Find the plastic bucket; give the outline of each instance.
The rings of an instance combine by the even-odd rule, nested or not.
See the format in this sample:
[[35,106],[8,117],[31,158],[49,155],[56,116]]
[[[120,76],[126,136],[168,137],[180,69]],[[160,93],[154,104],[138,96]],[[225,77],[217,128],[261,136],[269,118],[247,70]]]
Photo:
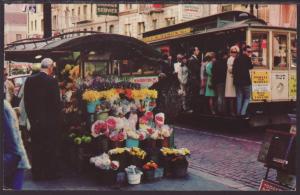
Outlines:
[[127,175],[128,183],[133,185],[140,184],[141,180],[141,178],[142,172],[139,172],[135,174],[131,173],[127,173]]
[[134,139],[130,138],[129,137],[126,141],[126,147],[129,148],[135,147],[139,147],[139,140]]
[[161,179],[163,177],[164,173],[164,168],[157,168],[154,172],[154,178],[157,179]]
[[97,101],[89,102],[87,104],[87,112],[90,113],[95,113],[96,109],[96,107],[100,102],[98,99]]

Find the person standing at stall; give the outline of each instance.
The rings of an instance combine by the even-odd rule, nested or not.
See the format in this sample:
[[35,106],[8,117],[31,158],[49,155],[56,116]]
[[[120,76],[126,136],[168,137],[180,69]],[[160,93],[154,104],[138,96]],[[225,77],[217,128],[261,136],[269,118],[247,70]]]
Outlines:
[[248,119],[248,117],[246,117],[247,108],[250,101],[251,89],[251,81],[250,74],[249,70],[253,68],[253,65],[251,59],[252,51],[251,47],[249,45],[245,46],[243,50],[243,54],[235,59],[233,65],[233,81],[236,89],[237,101],[237,115],[242,117],[243,118]]
[[189,71],[189,75],[188,84],[190,89],[189,96],[189,101],[188,106],[190,110],[187,112],[191,112],[195,111],[192,109],[197,109],[199,106],[198,102],[200,90],[200,83],[201,79],[200,76],[201,62],[199,58],[200,50],[197,48],[199,47],[193,47],[191,50],[192,55],[189,59],[187,65]]
[[24,91],[24,100],[25,108],[31,127],[32,155],[32,174],[34,180],[42,180],[57,179],[59,178],[58,161],[58,151],[60,140],[60,117],[61,113],[60,96],[58,82],[52,77],[54,65],[53,59],[48,58],[42,59],[40,73],[33,75],[26,80]]
[[209,107],[211,114],[215,115],[216,114],[215,109],[215,100],[214,100],[216,95],[215,90],[215,86],[212,79],[213,79],[213,73],[212,71],[216,61],[216,56],[214,52],[210,52],[205,56],[207,56],[208,64],[207,62],[206,68],[206,72],[208,76],[207,79],[205,94],[206,97],[208,97],[208,101]]
[[233,72],[232,74],[233,69],[233,65],[234,61],[238,55],[240,51],[238,46],[232,46],[230,49],[230,56],[227,61],[227,71],[226,78],[225,93],[225,97],[228,101],[229,103],[229,111],[231,116],[235,116],[236,114],[235,104],[236,92],[235,87],[233,83]]
[[217,109],[219,114],[225,114],[225,97],[224,99],[225,93],[225,87],[226,77],[227,65],[227,61],[228,55],[227,57],[227,52],[220,52],[216,61],[212,69],[212,80],[214,84],[216,92],[217,98]]

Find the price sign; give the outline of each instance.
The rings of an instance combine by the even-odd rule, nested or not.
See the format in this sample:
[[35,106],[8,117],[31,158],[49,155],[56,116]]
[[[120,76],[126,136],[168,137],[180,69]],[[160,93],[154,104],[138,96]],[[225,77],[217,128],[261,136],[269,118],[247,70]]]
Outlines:
[[270,98],[271,91],[270,88],[270,79],[269,72],[267,71],[253,71],[251,75],[252,77],[252,100],[257,101],[265,100],[269,100]]

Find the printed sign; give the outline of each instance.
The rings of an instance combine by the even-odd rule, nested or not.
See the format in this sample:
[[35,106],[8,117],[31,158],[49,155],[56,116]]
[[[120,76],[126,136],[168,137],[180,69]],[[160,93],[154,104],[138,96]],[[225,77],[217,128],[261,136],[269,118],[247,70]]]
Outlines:
[[156,76],[152,76],[154,77],[135,77],[131,79],[131,82],[136,83],[142,84],[141,85],[142,88],[147,88],[149,87],[154,83],[158,81],[158,77]]
[[191,33],[191,28],[186,28],[178,30],[165,33],[160,34],[147,37],[143,38],[144,43],[145,42],[149,42],[161,40],[170,38],[179,36]]
[[270,98],[271,91],[270,88],[270,79],[269,72],[267,71],[253,71],[251,75],[252,77],[252,100],[256,101],[269,100]]
[[296,87],[297,81],[296,74],[290,73],[289,76],[289,98],[292,99],[296,99],[296,97],[297,85]]
[[281,185],[271,181],[263,179],[261,182],[259,189],[259,191],[291,191],[291,189],[287,187]]
[[186,21],[189,20],[191,20],[199,18],[203,15],[202,14],[201,8],[203,5],[199,4],[201,5],[193,4],[183,4],[182,7],[182,19]]
[[97,7],[97,15],[105,15],[118,16],[119,6],[119,4],[98,4]]
[[289,81],[289,76],[288,72],[273,72],[272,75],[272,81],[271,79],[272,85],[271,84],[272,93],[272,100],[288,100],[289,98],[289,86],[288,79]]

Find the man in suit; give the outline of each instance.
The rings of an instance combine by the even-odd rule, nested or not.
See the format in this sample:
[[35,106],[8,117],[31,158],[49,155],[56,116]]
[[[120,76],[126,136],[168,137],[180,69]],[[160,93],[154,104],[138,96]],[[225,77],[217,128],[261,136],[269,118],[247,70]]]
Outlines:
[[193,47],[191,50],[192,55],[189,59],[187,65],[189,72],[188,87],[189,85],[190,91],[189,89],[190,92],[188,96],[189,101],[188,106],[190,110],[187,112],[193,112],[194,110],[192,109],[196,109],[199,107],[198,102],[199,102],[200,82],[201,81],[200,74],[201,61],[199,58],[200,50],[197,48],[199,47]]
[[51,75],[53,74],[54,62],[49,58],[44,58],[41,63],[41,69],[39,73],[33,75],[27,79],[24,88],[24,100],[25,108],[31,127],[32,155],[32,171],[33,179],[37,180],[58,179],[58,148],[60,141],[60,114],[61,110],[60,99],[60,95],[58,83]]

